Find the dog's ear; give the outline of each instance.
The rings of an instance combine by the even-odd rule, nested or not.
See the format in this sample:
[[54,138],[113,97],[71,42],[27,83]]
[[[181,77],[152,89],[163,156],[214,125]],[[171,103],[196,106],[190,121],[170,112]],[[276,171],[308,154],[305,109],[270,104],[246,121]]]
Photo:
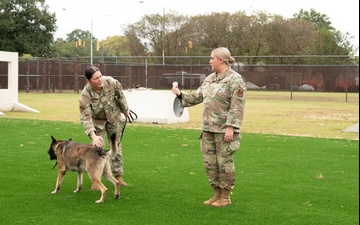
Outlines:
[[52,136],[51,136],[53,144],[55,141],[56,143],[56,139]]

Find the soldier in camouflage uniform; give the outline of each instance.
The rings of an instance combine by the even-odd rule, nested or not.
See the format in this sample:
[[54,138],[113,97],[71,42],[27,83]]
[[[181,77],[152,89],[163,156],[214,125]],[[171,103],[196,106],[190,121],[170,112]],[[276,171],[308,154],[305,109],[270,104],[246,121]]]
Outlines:
[[123,167],[122,150],[120,141],[125,120],[120,118],[122,112],[127,118],[129,115],[129,111],[126,99],[122,91],[122,85],[114,78],[107,76],[103,76],[97,67],[90,67],[85,71],[85,75],[87,83],[82,91],[79,101],[80,116],[80,120],[85,132],[92,140],[92,145],[99,147],[104,147],[104,140],[105,132],[110,144],[110,138],[113,133],[116,133],[116,141],[119,147],[119,152],[111,162],[112,172],[114,176],[119,182],[121,186],[127,186],[122,177],[123,173]]
[[210,205],[216,207],[226,206],[231,204],[230,196],[231,192],[235,185],[235,168],[233,158],[233,154],[239,149],[241,136],[240,131],[244,115],[246,88],[246,83],[244,78],[239,74],[231,69],[231,64],[235,61],[228,50],[222,47],[213,50],[209,62],[214,72],[207,76],[196,92],[192,93],[181,92],[176,86],[172,88],[172,92],[180,98],[182,107],[189,107],[203,102],[203,115],[201,141],[201,148],[203,160],[209,182],[214,191],[214,196],[210,199],[204,202],[205,205]]

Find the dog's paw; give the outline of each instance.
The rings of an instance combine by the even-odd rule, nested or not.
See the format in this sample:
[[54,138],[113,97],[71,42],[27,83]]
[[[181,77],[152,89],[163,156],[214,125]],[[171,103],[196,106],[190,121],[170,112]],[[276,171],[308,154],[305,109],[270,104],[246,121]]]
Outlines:
[[120,199],[121,197],[121,195],[120,194],[116,194],[115,197],[115,199]]
[[55,190],[50,193],[52,194],[56,194],[57,192],[57,190]]
[[98,203],[103,203],[105,201],[101,200],[98,200],[94,202]]

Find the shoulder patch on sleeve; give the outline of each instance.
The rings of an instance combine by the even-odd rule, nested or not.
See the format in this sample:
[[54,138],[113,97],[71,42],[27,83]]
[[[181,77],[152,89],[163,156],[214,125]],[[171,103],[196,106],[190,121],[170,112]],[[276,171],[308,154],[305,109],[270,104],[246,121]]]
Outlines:
[[238,86],[238,89],[237,94],[239,97],[243,97],[244,92],[246,89],[246,84],[244,82],[240,82]]

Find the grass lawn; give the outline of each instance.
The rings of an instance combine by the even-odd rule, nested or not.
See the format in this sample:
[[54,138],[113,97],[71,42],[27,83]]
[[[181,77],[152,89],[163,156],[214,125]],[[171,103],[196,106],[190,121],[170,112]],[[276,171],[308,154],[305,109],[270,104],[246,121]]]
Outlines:
[[127,125],[122,141],[125,173],[124,178],[129,187],[121,187],[121,200],[115,200],[113,196],[114,188],[107,179],[102,179],[109,192],[104,204],[96,204],[95,200],[99,199],[101,192],[90,190],[91,183],[85,174],[82,193],[73,193],[76,187],[76,173],[69,171],[66,175],[59,194],[54,195],[50,193],[55,187],[57,168],[52,169],[55,162],[48,159],[47,151],[51,141],[51,135],[60,140],[71,138],[76,142],[90,143],[79,123],[78,102],[79,94],[69,93],[19,93],[19,102],[40,111],[42,113],[4,112],[5,116],[0,117],[0,137],[2,148],[0,152],[1,177],[0,200],[1,213],[0,224],[106,224],[152,225],[201,224],[269,224],[284,225],[323,224],[346,225],[359,224],[359,134],[341,131],[359,122],[359,93],[349,93],[347,103],[344,93],[320,93],[296,92],[290,102],[290,93],[280,92],[248,91],[244,123],[243,122],[241,148],[234,156],[236,168],[236,185],[231,196],[233,204],[223,208],[213,208],[201,204],[213,195],[208,183],[201,157],[198,137],[202,114],[201,105],[189,108],[190,123],[167,125],[158,125],[133,123]]
[[89,190],[91,185],[88,177],[84,176],[84,187],[81,193],[73,193],[76,187],[76,173],[68,172],[59,193],[55,195],[50,193],[54,188],[58,169],[52,169],[54,162],[49,160],[46,152],[50,144],[52,134],[57,139],[72,139],[79,142],[89,142],[79,124],[69,122],[26,119],[0,118],[0,135],[2,146],[0,161],[2,178],[0,206],[2,210],[0,218],[1,224],[174,224],[338,224],[358,224],[359,214],[359,152],[358,141],[350,140],[332,139],[264,134],[243,133],[241,148],[235,155],[237,183],[232,195],[232,205],[222,208],[205,207],[202,202],[212,196],[212,191],[207,182],[199,148],[199,130],[191,129],[176,129],[128,124],[123,137],[124,177],[129,186],[121,188],[122,199],[118,200],[113,199],[114,187],[104,178],[104,184],[108,187],[109,192],[104,204],[96,204],[95,200],[99,198],[101,192]]
[[[293,101],[290,101],[290,92],[254,91],[247,91],[245,115],[242,128],[243,133],[277,134],[284,135],[355,140],[359,140],[359,133],[355,133],[341,132],[345,129],[359,122],[359,93],[348,93],[348,102],[345,101],[345,93],[299,92],[293,92]],[[52,93],[48,94],[38,93],[19,93],[19,102],[40,111],[42,113],[5,112],[7,118],[23,118],[39,120],[47,120],[73,122],[79,125],[79,117],[78,104],[79,94],[69,93]],[[177,124],[163,125],[156,125],[157,127],[172,128],[199,129],[202,118],[202,104],[189,108],[190,122]]]

